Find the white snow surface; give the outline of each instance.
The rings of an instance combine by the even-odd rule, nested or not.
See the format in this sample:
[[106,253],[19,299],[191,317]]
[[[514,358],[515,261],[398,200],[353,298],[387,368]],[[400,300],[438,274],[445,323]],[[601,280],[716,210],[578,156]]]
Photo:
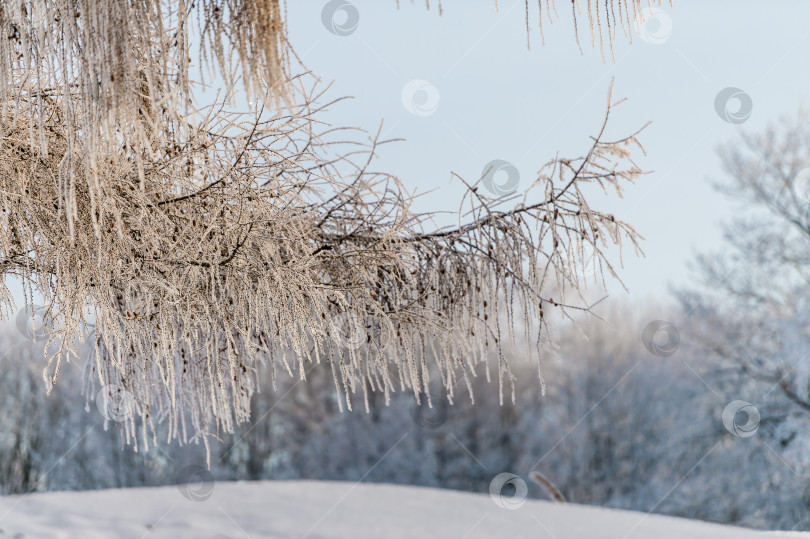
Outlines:
[[38,493],[21,496],[0,497],[0,537],[97,538],[267,538],[308,537],[313,538],[522,537],[537,539],[647,538],[664,539],[702,538],[723,539],[810,538],[810,533],[788,532],[762,532],[652,514],[531,500],[514,510],[500,508],[488,495],[419,487],[315,481],[262,481],[258,482],[217,482],[205,501],[189,501],[176,486],[75,492]]

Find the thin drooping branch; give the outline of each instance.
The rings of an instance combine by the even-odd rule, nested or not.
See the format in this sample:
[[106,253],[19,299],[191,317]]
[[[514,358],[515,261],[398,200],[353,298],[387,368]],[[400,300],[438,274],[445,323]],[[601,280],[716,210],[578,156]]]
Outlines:
[[[611,59],[615,62],[614,44],[616,40],[617,30],[621,30],[626,39],[632,42],[634,32],[638,32],[642,26],[653,13],[654,6],[661,6],[665,0],[570,0],[572,22],[576,42],[582,52],[579,31],[579,20],[584,16],[587,20],[592,46],[599,48],[603,61],[606,61],[606,53],[610,54]],[[525,6],[527,35],[530,34],[532,25],[530,21],[530,5],[537,3],[538,25],[542,43],[545,44],[545,39],[543,22],[545,13],[546,20],[551,24],[559,16],[556,5],[556,0],[524,0]],[[670,6],[674,3],[669,0]]]

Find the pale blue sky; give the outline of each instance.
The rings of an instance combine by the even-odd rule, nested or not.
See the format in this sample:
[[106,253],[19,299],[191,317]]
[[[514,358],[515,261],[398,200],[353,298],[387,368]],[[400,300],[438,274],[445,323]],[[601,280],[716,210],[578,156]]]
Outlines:
[[[552,25],[545,24],[546,46],[540,44],[535,11],[531,12],[532,49],[527,51],[523,0],[500,0],[497,12],[492,0],[443,0],[444,14],[440,17],[433,1],[429,12],[423,2],[384,0],[352,0],[360,17],[356,31],[345,36],[331,34],[321,22],[324,1],[289,2],[290,41],[309,68],[334,84],[332,96],[350,95],[356,98],[334,109],[332,121],[374,130],[383,119],[386,136],[408,139],[383,149],[377,168],[398,174],[408,186],[421,192],[438,189],[419,201],[419,210],[457,210],[461,189],[449,183],[451,169],[468,179],[477,179],[486,163],[499,158],[513,163],[521,173],[521,186],[526,187],[542,164],[558,151],[571,157],[581,154],[600,120],[611,77],[615,77],[615,96],[629,98],[614,114],[611,133],[625,134],[652,120],[642,139],[649,154],[640,163],[654,172],[627,190],[624,200],[609,197],[597,202],[633,224],[644,237],[645,259],[626,258],[622,276],[633,297],[667,297],[669,284],[682,285],[688,277],[686,265],[696,252],[721,247],[720,222],[730,217],[735,206],[712,190],[708,181],[722,177],[716,147],[738,136],[740,129],[757,129],[778,116],[793,113],[810,95],[810,73],[807,61],[810,51],[810,2],[779,0],[683,0],[663,9],[671,21],[671,33],[664,43],[652,44],[636,38],[631,46],[621,37],[616,47],[616,62],[603,63],[598,50],[593,49],[583,20],[580,25],[584,56],[576,46],[567,1],[558,1],[560,18]],[[729,86],[741,88],[754,100],[751,117],[740,126],[724,122],[713,109],[716,93]],[[429,116],[414,116],[402,105],[402,88],[414,79],[429,81],[439,92],[438,108]]]

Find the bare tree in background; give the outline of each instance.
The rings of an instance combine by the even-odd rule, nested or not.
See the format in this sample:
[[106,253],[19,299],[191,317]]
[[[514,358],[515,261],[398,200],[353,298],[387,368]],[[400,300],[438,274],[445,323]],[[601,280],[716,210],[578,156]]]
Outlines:
[[[9,35],[0,45],[2,147],[0,153],[0,247],[4,277],[20,277],[31,312],[35,294],[43,298],[48,340],[47,383],[55,384],[62,362],[89,347],[88,382],[99,383],[106,398],[130,398],[135,412],[121,416],[128,441],[156,439],[156,423],[166,419],[170,438],[206,440],[248,419],[260,363],[304,379],[308,365],[328,360],[343,407],[377,390],[387,396],[397,389],[429,394],[430,373],[437,372],[451,402],[458,385],[470,387],[475,365],[493,352],[502,393],[514,380],[501,345],[519,329],[539,342],[548,338],[547,311],[589,310],[580,293],[582,260],[572,253],[595,252],[600,270],[616,276],[602,250],[628,241],[635,250],[639,236],[630,225],[589,205],[582,188],[592,184],[619,193],[642,173],[630,152],[641,147],[635,133],[612,141],[604,133],[615,105],[610,92],[604,119],[583,156],[549,160],[521,201],[488,198],[470,180],[454,227],[438,228],[430,215],[412,211],[413,199],[395,176],[372,169],[377,148],[387,141],[321,122],[320,115],[331,104],[317,80],[291,59],[278,1],[121,2],[95,3],[44,0],[0,8],[0,25]],[[203,59],[209,54],[224,77],[224,90],[213,105],[196,105],[189,69],[189,24],[199,20]],[[245,91],[256,103],[249,112],[233,112],[231,104],[237,91]],[[6,311],[11,305],[11,294],[4,284],[1,299]],[[555,298],[544,294],[554,282]]]
[[721,153],[728,181],[717,186],[722,192],[742,203],[739,217],[726,227],[724,237],[727,248],[724,252],[700,256],[698,265],[705,287],[686,298],[687,307],[713,320],[703,337],[710,350],[753,378],[780,390],[787,399],[805,411],[810,411],[810,364],[806,353],[810,324],[807,307],[810,296],[807,291],[810,278],[810,111],[803,108],[794,116],[774,122],[761,132],[743,134],[740,140],[726,146]]

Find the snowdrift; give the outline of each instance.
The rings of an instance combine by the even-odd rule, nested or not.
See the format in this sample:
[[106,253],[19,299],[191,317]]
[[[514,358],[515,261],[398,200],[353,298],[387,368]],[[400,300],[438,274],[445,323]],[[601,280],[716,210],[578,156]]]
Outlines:
[[78,492],[39,493],[22,496],[0,497],[0,528],[2,537],[163,538],[270,538],[305,537],[313,538],[522,537],[537,539],[631,539],[644,538],[667,539],[699,538],[724,539],[809,538],[810,533],[786,532],[763,532],[643,513],[531,500],[512,510],[501,507],[488,495],[406,486],[310,481],[265,481],[261,482],[198,484],[187,489],[175,486]]

